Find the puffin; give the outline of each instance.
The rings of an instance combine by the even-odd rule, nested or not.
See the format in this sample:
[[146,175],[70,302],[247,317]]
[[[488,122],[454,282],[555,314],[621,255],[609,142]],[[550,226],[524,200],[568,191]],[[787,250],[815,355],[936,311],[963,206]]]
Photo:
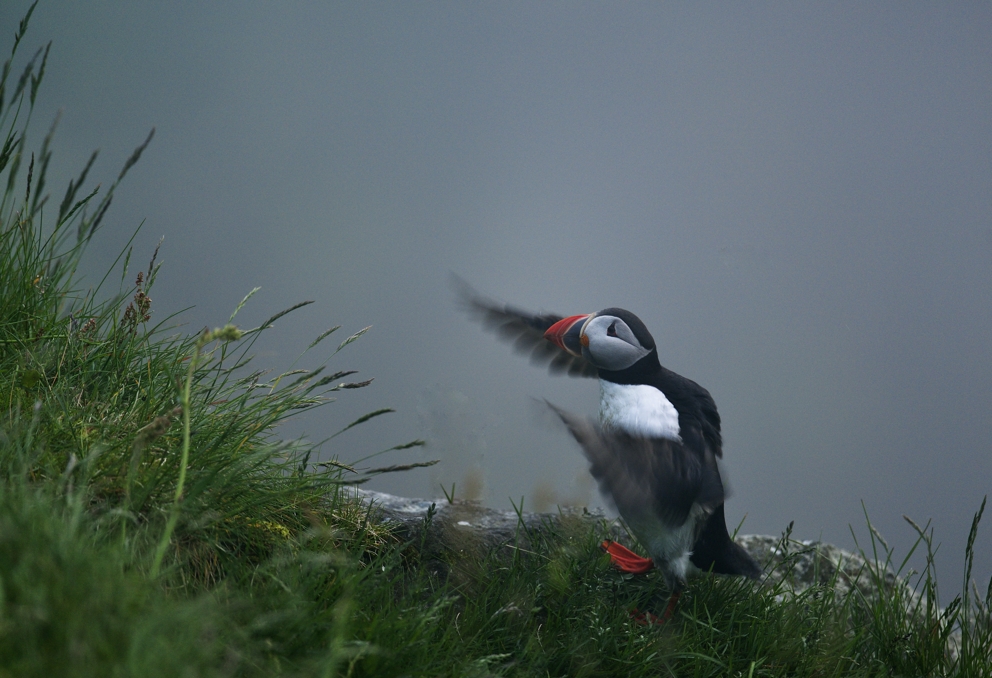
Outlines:
[[[645,559],[614,541],[602,542],[615,567],[625,572],[644,573],[656,567],[662,574],[671,595],[663,617],[647,616],[647,620],[662,624],[670,618],[689,577],[706,572],[757,579],[762,571],[756,561],[729,536],[723,507],[727,494],[717,461],[722,457],[721,419],[711,394],[699,384],[662,366],[654,339],[643,322],[633,312],[615,307],[581,315],[533,314],[481,296],[465,282],[457,278],[455,286],[468,312],[539,364],[546,364],[552,374],[599,378],[601,399],[598,422],[572,414],[548,403],[582,448],[602,495],[612,504],[650,557]],[[644,612],[634,616],[645,622]]]

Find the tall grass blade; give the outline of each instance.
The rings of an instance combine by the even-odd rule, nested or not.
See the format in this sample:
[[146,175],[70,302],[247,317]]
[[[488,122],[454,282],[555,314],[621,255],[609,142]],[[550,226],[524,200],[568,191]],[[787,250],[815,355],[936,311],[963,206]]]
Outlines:
[[335,352],[336,353],[355,341],[371,329],[371,326],[366,326],[368,327],[363,328],[347,338],[338,346]]
[[295,304],[286,309],[277,313],[260,325],[260,328],[269,328],[275,321],[292,312],[315,302],[312,300],[306,300]]

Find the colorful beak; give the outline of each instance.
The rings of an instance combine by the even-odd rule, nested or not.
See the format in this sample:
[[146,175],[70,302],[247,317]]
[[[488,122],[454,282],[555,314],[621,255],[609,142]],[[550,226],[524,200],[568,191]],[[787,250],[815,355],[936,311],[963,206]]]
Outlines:
[[570,316],[557,322],[547,329],[543,337],[560,348],[576,356],[582,356],[581,331],[585,321],[591,314]]

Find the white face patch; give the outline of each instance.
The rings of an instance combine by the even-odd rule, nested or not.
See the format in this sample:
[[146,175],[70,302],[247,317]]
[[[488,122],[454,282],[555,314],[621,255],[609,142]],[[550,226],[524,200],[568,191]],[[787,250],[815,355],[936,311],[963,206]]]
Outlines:
[[620,429],[633,436],[664,438],[681,441],[678,419],[678,412],[662,392],[653,386],[643,385],[618,384],[601,379],[601,407],[600,412],[601,422],[604,428]]
[[619,371],[630,367],[650,352],[640,344],[628,326],[620,319],[613,316],[593,316],[585,322],[581,330],[584,341],[583,355],[596,367],[613,371]]

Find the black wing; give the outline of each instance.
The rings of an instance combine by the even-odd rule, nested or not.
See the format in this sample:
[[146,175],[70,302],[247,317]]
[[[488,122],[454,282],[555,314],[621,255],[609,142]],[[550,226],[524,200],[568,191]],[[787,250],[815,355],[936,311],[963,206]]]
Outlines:
[[637,519],[649,511],[670,527],[677,527],[685,523],[694,502],[709,510],[713,510],[725,500],[725,493],[715,456],[708,450],[700,453],[694,452],[676,440],[635,437],[619,431],[604,431],[599,425],[551,406],[565,423],[582,448],[591,465],[591,472],[598,482],[601,492],[614,503],[617,509],[628,521]]
[[662,367],[659,372],[657,386],[675,406],[680,414],[681,437],[688,446],[701,448],[708,447],[718,457],[722,457],[721,419],[714,401],[709,392],[694,381]]
[[598,376],[598,369],[583,358],[574,356],[543,338],[545,331],[565,316],[550,314],[532,314],[501,303],[481,295],[463,280],[452,275],[452,284],[464,307],[474,319],[478,320],[488,329],[496,332],[501,339],[512,342],[515,350],[528,355],[533,364],[547,364],[552,375],[566,373],[570,376],[593,377]]

